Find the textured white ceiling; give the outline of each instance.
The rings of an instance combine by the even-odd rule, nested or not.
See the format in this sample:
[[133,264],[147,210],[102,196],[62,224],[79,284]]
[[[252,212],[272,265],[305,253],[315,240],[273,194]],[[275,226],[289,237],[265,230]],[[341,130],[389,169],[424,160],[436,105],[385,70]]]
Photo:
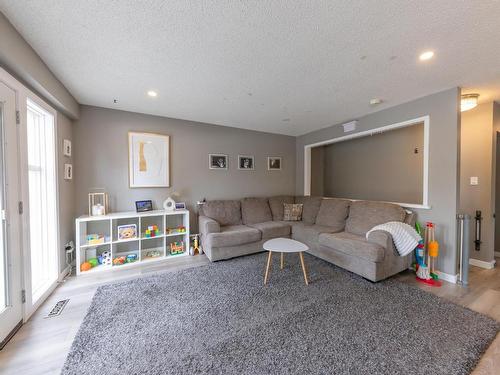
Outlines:
[[[176,1],[150,0],[145,1],[59,0],[42,1],[0,0],[0,8],[80,103],[237,127],[294,135],[299,135],[455,86],[462,86],[467,91],[479,91],[482,101],[500,100],[500,1],[419,0],[413,1],[390,0],[256,1],[217,0],[209,1],[184,0]],[[426,63],[418,62],[418,54],[427,49],[435,50],[435,59]],[[368,103],[374,97],[382,98],[385,102],[373,109]],[[145,95],[150,88],[159,92],[154,100]]]

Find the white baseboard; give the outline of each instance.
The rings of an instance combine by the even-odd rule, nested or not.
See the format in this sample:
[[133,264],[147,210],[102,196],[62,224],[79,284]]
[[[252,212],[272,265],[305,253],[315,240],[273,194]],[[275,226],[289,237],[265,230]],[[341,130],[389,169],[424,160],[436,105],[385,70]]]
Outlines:
[[494,260],[490,261],[490,262],[478,260],[476,259],[471,258],[470,257],[469,262],[470,265],[480,267],[486,269],[493,269],[495,265],[496,261]]
[[63,282],[65,278],[70,272],[70,266],[68,266],[59,274],[58,278],[58,282]]
[[495,257],[500,257],[500,251],[495,251],[494,254]]
[[449,274],[439,271],[437,271],[438,275],[440,280],[446,281],[450,283],[456,284],[458,279],[458,274],[452,275],[453,274]]

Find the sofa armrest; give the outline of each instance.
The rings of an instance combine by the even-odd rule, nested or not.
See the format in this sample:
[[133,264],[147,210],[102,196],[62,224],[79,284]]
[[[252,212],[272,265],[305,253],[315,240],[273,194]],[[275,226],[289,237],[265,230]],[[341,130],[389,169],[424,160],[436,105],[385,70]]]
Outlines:
[[387,232],[379,230],[377,230],[370,232],[368,236],[367,241],[382,246],[384,249],[392,251],[396,251],[396,250],[393,243],[392,236]]
[[220,232],[220,224],[215,220],[206,216],[199,216],[198,221],[200,234],[204,237],[209,234],[212,233],[216,233]]

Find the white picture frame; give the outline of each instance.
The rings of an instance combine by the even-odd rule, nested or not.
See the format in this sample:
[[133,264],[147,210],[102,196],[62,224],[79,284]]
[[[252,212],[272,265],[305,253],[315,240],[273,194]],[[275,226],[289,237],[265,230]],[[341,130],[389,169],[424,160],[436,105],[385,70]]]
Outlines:
[[214,170],[227,170],[228,168],[228,155],[224,154],[209,154],[209,169]]
[[255,168],[255,163],[254,156],[250,155],[238,155],[238,169],[241,170],[254,170]]
[[267,158],[268,171],[269,170],[281,170],[282,168],[282,158],[280,157],[273,157],[271,156]]
[[129,152],[128,151],[129,162],[129,188],[157,187],[170,187],[170,178],[169,169],[170,165],[169,136],[167,135],[139,132],[128,132]]
[[72,144],[70,140],[66,139],[64,139],[63,142],[63,155],[66,156],[71,157],[72,153]]
[[72,164],[64,164],[64,179],[67,180],[72,180],[73,176],[73,169]]

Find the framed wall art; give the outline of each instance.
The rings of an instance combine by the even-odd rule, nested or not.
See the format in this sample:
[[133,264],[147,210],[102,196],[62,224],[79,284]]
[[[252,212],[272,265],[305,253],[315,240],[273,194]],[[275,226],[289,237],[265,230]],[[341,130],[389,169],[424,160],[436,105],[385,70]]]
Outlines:
[[169,136],[157,134],[148,133],[128,132],[129,146],[129,185],[131,188],[148,187],[169,187],[170,183],[169,164],[170,164],[169,147]]

